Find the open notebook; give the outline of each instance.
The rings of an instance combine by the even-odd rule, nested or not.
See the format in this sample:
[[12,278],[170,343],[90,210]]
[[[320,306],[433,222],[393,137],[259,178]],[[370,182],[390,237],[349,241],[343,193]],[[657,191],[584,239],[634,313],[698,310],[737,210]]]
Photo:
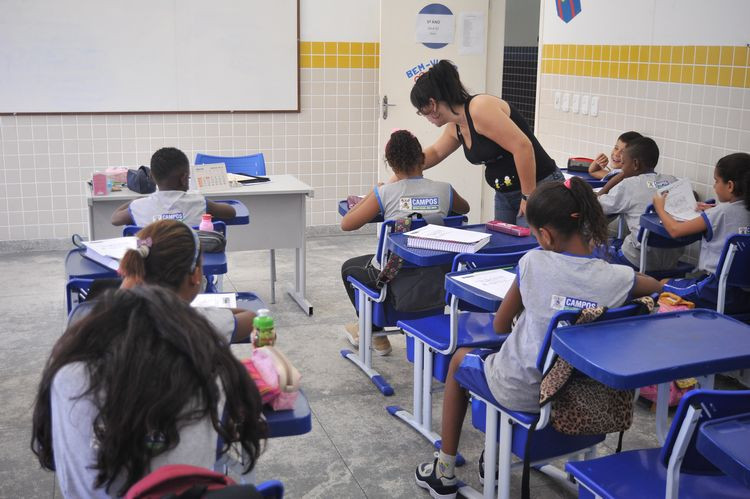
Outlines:
[[504,298],[516,278],[516,274],[504,269],[489,269],[491,270],[478,271],[451,277],[453,279],[490,294],[502,299]]
[[203,293],[197,295],[191,303],[191,306],[196,307],[207,307],[230,308],[237,308],[237,297],[236,293]]
[[136,249],[137,246],[136,237],[122,237],[102,240],[90,241],[83,241],[82,243],[86,248],[84,256],[98,263],[114,270],[118,270],[120,261],[129,249]]
[[407,237],[407,246],[416,248],[461,253],[473,253],[479,250],[489,242],[491,235],[486,233],[471,231],[451,227],[429,224],[423,227],[404,233]]

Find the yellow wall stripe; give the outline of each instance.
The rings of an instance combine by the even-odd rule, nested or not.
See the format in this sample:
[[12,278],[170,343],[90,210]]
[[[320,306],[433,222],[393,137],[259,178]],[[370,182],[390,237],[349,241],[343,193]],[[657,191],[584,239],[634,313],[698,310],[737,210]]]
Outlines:
[[746,46],[660,46],[638,45],[585,45],[547,44],[542,47],[542,73],[554,74],[680,83],[715,85],[745,88],[750,88],[750,49]]
[[299,41],[300,68],[355,68],[374,69],[379,68],[379,42],[331,42],[309,41]]

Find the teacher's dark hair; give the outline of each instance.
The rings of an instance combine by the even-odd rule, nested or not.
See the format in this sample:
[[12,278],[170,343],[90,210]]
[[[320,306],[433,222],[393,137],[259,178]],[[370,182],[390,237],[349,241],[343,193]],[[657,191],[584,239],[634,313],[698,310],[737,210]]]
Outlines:
[[459,74],[454,64],[448,60],[441,60],[418,78],[411,91],[410,98],[412,104],[417,110],[421,110],[430,104],[430,99],[446,102],[455,115],[454,106],[462,106],[469,100],[470,96],[460,80]]
[[[43,468],[54,471],[51,392],[56,373],[70,363],[84,363],[88,384],[80,397],[90,399],[97,410],[92,429],[97,445],[93,467],[97,474],[94,486],[111,495],[124,495],[128,488],[149,472],[151,458],[180,444],[180,428],[208,417],[223,443],[220,453],[226,453],[232,443],[238,442],[247,457],[244,470],[251,471],[259,457],[266,426],[261,416],[261,400],[258,390],[244,367],[233,355],[208,321],[172,292],[163,288],[143,285],[129,290],[109,291],[100,298],[90,315],[70,326],[55,345],[44,369],[34,408],[31,447]],[[120,490],[110,491],[114,481],[124,479]],[[225,399],[223,417],[218,406]],[[154,448],[154,437],[158,438],[158,448]]]
[[526,210],[527,222],[535,228],[550,227],[567,237],[579,233],[586,242],[592,242],[598,245],[606,245],[608,233],[607,228],[608,222],[600,204],[591,187],[583,180],[577,177],[573,177],[565,182],[545,182],[537,186],[528,200]]
[[385,158],[387,162],[396,173],[404,173],[409,174],[413,172],[419,173],[424,162],[425,157],[418,139],[410,132],[406,130],[397,130],[392,133],[390,138],[385,147]]

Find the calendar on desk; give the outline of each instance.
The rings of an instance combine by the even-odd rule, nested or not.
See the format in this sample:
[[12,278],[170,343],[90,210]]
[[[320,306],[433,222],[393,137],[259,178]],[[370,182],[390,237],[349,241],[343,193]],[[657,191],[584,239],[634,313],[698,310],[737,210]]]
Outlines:
[[201,192],[207,192],[227,190],[230,186],[225,164],[223,163],[196,165],[192,167],[194,183],[194,187]]

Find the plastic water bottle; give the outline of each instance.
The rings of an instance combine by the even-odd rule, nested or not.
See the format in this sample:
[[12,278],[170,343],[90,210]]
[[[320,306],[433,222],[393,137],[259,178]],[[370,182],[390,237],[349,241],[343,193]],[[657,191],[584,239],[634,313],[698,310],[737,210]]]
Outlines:
[[199,225],[199,230],[204,231],[213,231],[214,227],[212,221],[212,215],[210,214],[203,214],[202,217],[201,221]]
[[268,309],[259,309],[253,321],[253,325],[255,330],[254,340],[254,344],[256,347],[260,347],[273,344],[275,338],[274,325],[274,321]]

